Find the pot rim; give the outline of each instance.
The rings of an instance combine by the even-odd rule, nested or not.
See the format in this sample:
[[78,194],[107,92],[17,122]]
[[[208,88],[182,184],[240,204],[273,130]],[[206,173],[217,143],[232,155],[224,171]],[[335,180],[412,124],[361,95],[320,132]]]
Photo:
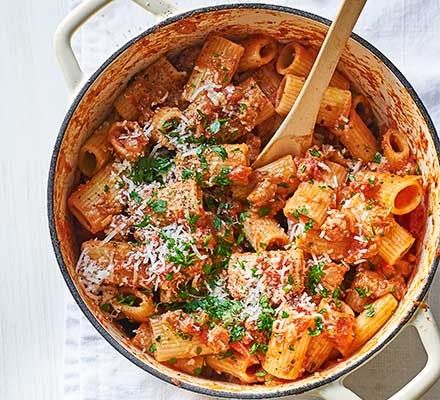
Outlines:
[[[161,28],[186,18],[221,10],[238,9],[246,9],[267,10],[300,16],[330,26],[331,20],[309,12],[285,6],[260,3],[241,3],[237,4],[224,4],[199,8],[174,15],[154,25],[127,42],[102,63],[96,71],[90,76],[76,95],[66,114],[58,133],[51,158],[48,180],[47,198],[48,204],[48,218],[50,235],[57,262],[64,279],[74,299],[85,316],[106,341],[121,354],[138,367],[164,381],[175,385],[171,376],[161,372],[154,367],[141,360],[131,353],[103,327],[94,314],[90,311],[75,285],[73,279],[69,273],[60,250],[60,243],[55,226],[54,204],[53,200],[56,166],[62,141],[70,121],[84,95],[106,68],[130,47],[143,38]],[[180,382],[180,387],[193,392],[206,395],[227,398],[250,399],[264,399],[299,394],[310,391],[335,381],[353,371],[383,349],[400,331],[412,317],[418,308],[417,303],[423,301],[430,286],[440,262],[440,254],[433,261],[428,274],[416,300],[411,308],[384,340],[366,353],[355,362],[339,371],[313,383],[292,388],[280,388],[272,392],[258,393],[243,393],[224,390],[209,389],[196,384]],[[435,147],[438,158],[440,159],[440,141],[433,123],[426,108],[412,86],[396,66],[381,52],[374,46],[353,32],[350,37],[380,59],[406,89],[419,110],[428,128]]]

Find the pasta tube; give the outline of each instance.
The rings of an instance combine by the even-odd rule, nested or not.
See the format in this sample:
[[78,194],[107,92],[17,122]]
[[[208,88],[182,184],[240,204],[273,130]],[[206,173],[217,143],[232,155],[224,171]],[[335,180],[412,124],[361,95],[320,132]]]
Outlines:
[[101,124],[86,141],[80,148],[78,159],[78,167],[82,173],[88,177],[91,177],[97,173],[112,157],[112,147],[108,140],[108,133],[113,123],[117,118],[113,116]]
[[[328,127],[334,127],[341,118],[346,118],[349,116],[351,103],[351,92],[347,90],[337,89],[339,88],[329,87],[326,90],[322,99],[316,123]],[[282,116],[287,115],[299,95],[304,83],[304,79],[293,75],[287,74],[283,79],[278,89],[276,103],[276,112]]]
[[116,99],[114,103],[115,109],[122,118],[129,121],[137,120],[142,116],[148,116],[151,112],[152,107],[167,101],[172,103],[171,95],[180,92],[187,73],[177,71],[174,67],[165,57],[162,57],[148,67],[142,72],[135,76],[133,80],[121,94]]
[[285,45],[281,50],[278,58],[276,64],[276,68],[278,73],[282,75],[290,74],[304,77],[308,75],[314,63],[314,58],[312,54],[303,46],[296,42],[292,42]]
[[343,123],[341,119],[337,124],[332,127],[332,131],[340,141],[348,150],[354,158],[358,158],[365,162],[371,162],[378,149],[376,140],[373,134],[360,117],[356,111],[352,109],[349,116],[348,124]]
[[195,66],[185,87],[182,97],[189,102],[193,102],[202,91],[204,87],[215,85],[224,86],[229,84],[238,67],[241,58],[244,52],[244,48],[238,44],[216,35],[211,35],[206,40],[196,62]]
[[327,211],[332,201],[333,195],[333,191],[327,187],[317,184],[319,183],[301,182],[292,197],[287,202],[283,211],[285,216],[289,219],[295,222],[299,221],[301,216],[311,219],[314,222],[313,227],[317,228],[321,226],[325,219],[327,214]]
[[114,166],[110,163],[96,174],[87,182],[77,187],[75,191],[70,196],[68,200],[68,206],[70,211],[85,228],[92,233],[95,234],[107,227],[114,215],[122,212],[122,205],[117,198],[119,191],[116,180],[116,176],[112,172]]
[[238,378],[241,382],[246,383],[254,383],[258,381],[256,375],[247,369],[252,365],[249,361],[249,358],[244,357],[236,352],[234,352],[230,355],[210,355],[205,357],[206,364],[218,373],[225,373],[233,376]]
[[312,373],[320,369],[323,364],[328,360],[334,351],[334,347],[330,341],[321,335],[311,338],[307,351],[305,360],[304,367],[308,372]]
[[[263,368],[271,374],[279,378],[292,380],[297,379],[301,376],[304,371],[304,363],[306,354],[311,338],[306,328],[311,325],[306,323],[302,317],[305,330],[300,331],[295,323],[296,322],[294,318],[275,320],[273,331],[269,343],[265,359],[262,364]],[[300,320],[301,316],[296,319]]]
[[393,265],[405,255],[410,249],[415,241],[415,238],[405,229],[392,219],[391,229],[382,237],[379,238],[378,246],[380,255],[388,264]]
[[388,320],[397,308],[398,303],[392,294],[387,294],[365,307],[364,311],[356,317],[354,329],[355,335],[352,344],[346,348],[339,348],[340,352],[346,357],[358,349],[376,334]]
[[160,318],[150,318],[150,320],[153,336],[153,355],[159,362],[168,361],[172,359],[187,358],[209,354],[213,354],[214,350],[204,343],[196,336],[180,335],[175,331],[173,329],[169,323]]
[[172,359],[165,364],[173,368],[191,375],[196,376],[200,375],[205,362],[205,356],[195,356],[197,357],[187,358]]
[[320,237],[318,231],[311,230],[306,233],[300,236],[297,241],[297,246],[305,252],[312,254],[326,254],[333,260],[339,260],[347,256],[350,245],[350,241],[346,240],[340,241],[331,241]]
[[384,135],[382,141],[382,146],[384,155],[392,168],[398,168],[403,166],[407,163],[409,159],[410,151],[408,141],[406,135],[399,131],[395,129],[388,129]]
[[369,172],[365,174],[364,180],[367,180],[378,187],[376,195],[377,200],[387,209],[392,213],[396,215],[404,215],[414,210],[420,203],[423,197],[423,189],[420,183],[421,177],[416,175],[408,175],[402,176],[386,173],[379,173]]
[[126,287],[118,289],[118,293],[124,296],[131,296],[136,299],[139,304],[128,305],[120,302],[117,297],[113,300],[112,304],[115,309],[121,312],[129,319],[136,322],[146,322],[150,316],[155,312],[155,306],[152,297],[145,294],[138,290],[131,288]]
[[239,43],[245,49],[240,61],[238,68],[239,72],[256,69],[270,62],[275,58],[277,51],[277,41],[270,37],[263,35],[254,35],[248,37]]
[[289,239],[285,232],[273,218],[267,217],[260,217],[252,212],[243,222],[243,233],[256,252],[260,251],[274,249],[282,247],[289,243]]
[[252,75],[252,77],[256,82],[263,92],[271,102],[273,104],[275,104],[277,90],[282,78],[276,71],[272,63],[264,66],[256,70]]

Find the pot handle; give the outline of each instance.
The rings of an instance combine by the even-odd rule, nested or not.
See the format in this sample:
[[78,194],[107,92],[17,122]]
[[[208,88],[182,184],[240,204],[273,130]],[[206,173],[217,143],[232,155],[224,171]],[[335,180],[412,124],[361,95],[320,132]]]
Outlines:
[[[102,8],[114,0],[85,0],[68,14],[59,25],[56,30],[53,38],[56,56],[68,88],[71,93],[75,93],[79,87],[84,77],[84,75],[80,67],[71,45],[71,39],[76,30]],[[175,7],[162,0],[148,2],[144,0],[131,0],[158,18],[159,20],[177,12]]]
[[[390,400],[400,400],[417,399],[427,391],[440,377],[440,333],[431,311],[429,310],[419,310],[409,324],[415,327],[419,334],[427,355],[427,361],[425,366],[414,378],[395,394],[388,399]],[[349,389],[345,387],[343,383],[345,377],[336,381],[317,390],[317,392],[323,399],[330,400],[358,400],[362,399]]]

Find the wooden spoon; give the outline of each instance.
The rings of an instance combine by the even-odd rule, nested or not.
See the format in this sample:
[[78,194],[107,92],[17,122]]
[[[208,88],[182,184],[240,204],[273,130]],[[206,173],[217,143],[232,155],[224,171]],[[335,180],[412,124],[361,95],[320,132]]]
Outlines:
[[329,84],[348,39],[357,20],[367,0],[344,0],[336,17],[330,27],[316,60],[302,89],[292,108],[277,131],[253,164],[254,168],[260,167],[288,154],[301,155],[311,146],[314,128],[323,95]]

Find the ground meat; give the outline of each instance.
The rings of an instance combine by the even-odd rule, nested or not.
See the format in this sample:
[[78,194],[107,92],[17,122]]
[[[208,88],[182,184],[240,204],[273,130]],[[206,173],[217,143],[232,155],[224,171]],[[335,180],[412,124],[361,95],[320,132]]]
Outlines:
[[326,264],[323,268],[324,274],[320,282],[325,289],[330,293],[333,293],[334,290],[339,287],[344,279],[344,275],[350,268],[341,264],[329,263],[331,264]]
[[260,152],[261,148],[261,139],[257,136],[252,134],[248,134],[245,139],[245,143],[248,145],[249,149],[249,155],[250,163],[252,164],[256,159]]
[[349,216],[349,215],[340,211],[332,209],[328,211],[328,216],[321,227],[321,231],[325,231],[325,238],[328,240],[337,241],[341,241],[345,239],[350,236],[350,234],[354,232],[353,220]]

